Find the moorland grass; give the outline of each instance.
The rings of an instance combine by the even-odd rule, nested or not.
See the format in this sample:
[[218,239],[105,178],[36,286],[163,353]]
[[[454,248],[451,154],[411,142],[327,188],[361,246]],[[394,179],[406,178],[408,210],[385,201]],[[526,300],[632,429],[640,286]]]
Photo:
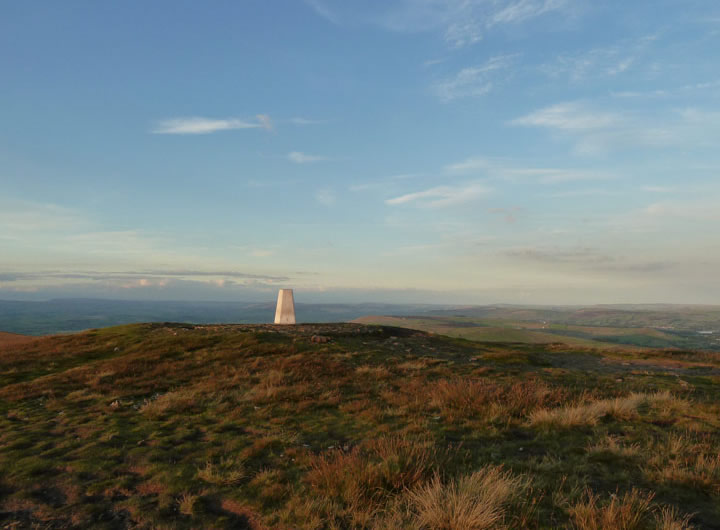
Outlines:
[[[175,528],[667,528],[713,528],[720,518],[720,360],[705,353],[627,352],[621,354],[541,345],[478,343],[394,328],[345,324],[291,326],[203,326],[145,323],[0,346],[0,525],[20,527]],[[327,344],[310,341],[313,334],[329,337]]]

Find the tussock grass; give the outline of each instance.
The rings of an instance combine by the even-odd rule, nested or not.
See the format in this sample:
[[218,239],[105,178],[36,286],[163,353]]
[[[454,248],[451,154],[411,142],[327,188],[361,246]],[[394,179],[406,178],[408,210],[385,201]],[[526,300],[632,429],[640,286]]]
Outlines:
[[184,389],[166,393],[154,399],[147,399],[140,408],[141,412],[151,418],[158,418],[165,414],[185,412],[197,406],[199,401],[195,391],[191,389]]
[[691,515],[681,515],[677,507],[657,505],[653,502],[655,494],[651,492],[643,492],[634,488],[620,496],[616,493],[610,495],[608,499],[602,500],[600,496],[587,489],[580,501],[569,507],[568,511],[572,527],[578,530],[642,530],[652,528],[659,530],[690,530],[694,528],[690,523]]
[[699,490],[720,492],[720,453],[707,440],[703,440],[689,433],[681,434],[676,433],[668,436],[664,442],[653,444],[652,448],[648,448],[648,452],[651,456],[643,467],[647,476],[656,481],[670,485],[684,484]]
[[188,493],[184,493],[178,500],[178,511],[182,514],[190,516],[194,515],[196,504],[200,496]]
[[391,377],[391,372],[387,368],[380,366],[363,365],[356,368],[356,373],[360,376],[368,376],[375,379],[385,379]]
[[552,389],[542,382],[532,381],[519,382],[509,385],[502,385],[491,383],[485,380],[475,380],[463,378],[439,381],[429,389],[430,405],[439,408],[442,414],[453,420],[481,415],[491,419],[510,416],[522,416],[542,406],[559,402],[564,392],[558,389]]
[[569,428],[581,426],[592,426],[597,424],[599,420],[607,416],[622,421],[628,421],[637,417],[639,408],[643,405],[672,402],[675,398],[668,392],[658,392],[653,394],[639,393],[632,393],[625,397],[619,397],[595,401],[583,404],[566,406],[553,409],[541,409],[531,412],[529,419],[530,425],[544,429],[561,428]]
[[361,498],[371,503],[380,491],[399,491],[412,487],[428,476],[449,459],[448,454],[437,450],[430,442],[414,442],[398,437],[385,437],[369,441],[365,448],[355,447],[350,451],[334,450],[313,458],[310,463],[310,471],[306,477],[307,482],[315,489],[327,495],[338,496],[350,503],[358,502]]
[[243,461],[237,458],[226,457],[221,459],[216,464],[208,460],[203,467],[197,469],[196,477],[208,483],[223,486],[238,485],[246,475]]
[[654,495],[643,493],[636,489],[632,489],[621,497],[615,494],[611,495],[610,501],[603,503],[598,495],[587,489],[585,499],[570,507],[569,512],[574,528],[581,530],[639,530],[646,527],[646,523],[651,513],[651,506]]
[[454,481],[444,482],[437,473],[430,482],[409,491],[406,499],[416,527],[450,530],[498,528],[504,521],[508,504],[514,499],[522,495],[529,485],[523,476],[516,476],[500,467],[488,466]]
[[640,445],[636,443],[630,444],[623,444],[617,437],[608,435],[604,438],[596,442],[589,445],[587,449],[590,454],[610,454],[621,457],[634,457],[640,454]]
[[657,530],[691,530],[695,527],[690,524],[691,515],[681,515],[676,507],[662,507],[656,512],[655,521]]

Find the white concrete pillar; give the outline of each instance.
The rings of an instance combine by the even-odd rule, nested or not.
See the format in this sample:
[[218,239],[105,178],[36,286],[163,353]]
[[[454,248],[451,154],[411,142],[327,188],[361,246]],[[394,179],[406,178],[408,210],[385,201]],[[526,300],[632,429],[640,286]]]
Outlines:
[[293,289],[279,289],[278,298],[274,324],[296,324],[293,293]]

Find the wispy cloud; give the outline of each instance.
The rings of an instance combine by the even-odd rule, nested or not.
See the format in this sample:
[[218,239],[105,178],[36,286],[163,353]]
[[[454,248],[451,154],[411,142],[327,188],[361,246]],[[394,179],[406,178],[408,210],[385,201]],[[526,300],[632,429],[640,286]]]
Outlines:
[[513,120],[509,123],[515,125],[550,128],[572,131],[583,131],[601,129],[616,126],[623,121],[622,116],[616,113],[589,110],[584,104],[576,102],[564,102],[540,109],[529,114]]
[[257,258],[261,258],[270,257],[274,255],[276,251],[269,249],[253,249],[250,253],[251,256]]
[[491,215],[501,216],[506,224],[514,224],[517,220],[517,214],[523,210],[523,208],[517,207],[513,207],[509,208],[492,208],[488,210],[488,213],[493,214]]
[[327,189],[321,189],[316,191],[315,196],[316,201],[321,204],[325,206],[330,206],[336,203],[336,197],[335,193],[331,190]]
[[518,0],[504,4],[500,3],[500,9],[492,14],[488,22],[489,26],[500,24],[516,24],[545,14],[549,12],[558,10],[566,6],[568,0]]
[[598,110],[583,102],[565,102],[545,107],[510,121],[510,125],[543,128],[563,134],[575,144],[575,150],[578,154],[589,155],[604,154],[611,150],[633,147],[657,147],[670,145],[687,135],[683,131],[692,121],[692,116],[673,114],[664,116],[664,120],[656,115],[642,115],[632,111],[618,112],[603,110]]
[[695,92],[709,90],[713,90],[720,87],[720,80],[686,84],[681,86],[669,87],[661,89],[643,90],[635,90],[617,91],[611,92],[611,96],[618,98],[656,98],[688,95]]
[[553,264],[564,263],[597,264],[614,262],[616,258],[612,256],[602,253],[595,249],[585,247],[575,248],[556,248],[526,247],[524,248],[514,248],[503,251],[506,256],[518,259],[535,261]]
[[641,190],[653,193],[675,193],[679,190],[675,187],[667,186],[643,186]]
[[265,114],[257,114],[256,117],[258,121],[258,124],[263,128],[269,131],[273,130],[273,126],[272,121],[269,115]]
[[297,151],[292,152],[288,153],[287,158],[292,162],[298,164],[303,164],[312,163],[320,161],[328,160],[326,156],[312,155]]
[[272,124],[269,116],[264,114],[258,114],[255,121],[250,121],[234,118],[220,119],[216,119],[201,117],[187,117],[170,119],[159,121],[151,131],[153,134],[206,134],[228,130],[247,129],[260,128],[268,130],[272,130]]
[[639,61],[645,56],[652,43],[658,39],[652,35],[633,40],[625,40],[614,45],[594,48],[574,53],[564,53],[556,57],[553,61],[545,63],[539,66],[540,71],[551,77],[566,77],[576,83],[590,78],[609,77],[617,76],[628,71],[632,68],[638,66]]
[[490,189],[483,184],[478,182],[473,182],[460,186],[441,186],[435,187],[425,190],[410,193],[386,200],[385,203],[392,206],[402,205],[411,203],[421,207],[436,208],[452,206],[474,201],[489,193]]
[[390,0],[376,5],[356,4],[348,2],[337,2],[332,4],[326,0],[306,0],[306,2],[318,15],[335,24],[348,22],[378,25],[388,30],[405,33],[428,32],[440,33],[450,48],[461,48],[480,42],[486,33],[496,27],[524,23],[553,12],[562,12],[573,3],[566,0]]
[[315,125],[324,124],[328,122],[325,120],[321,120],[309,119],[301,117],[294,117],[289,120],[292,124],[300,126],[309,125]]
[[665,259],[644,259],[640,257],[632,257],[588,247],[554,247],[528,246],[530,247],[508,249],[503,252],[505,256],[514,260],[535,263],[539,266],[545,265],[554,268],[561,267],[565,270],[572,270],[589,271],[604,274],[637,274],[658,273],[666,271],[676,266],[676,262]]
[[76,210],[53,204],[11,199],[0,198],[0,227],[2,227],[0,238],[15,237],[20,237],[29,232],[40,231],[47,231],[52,232],[60,230],[78,228],[86,222]]
[[327,6],[320,0],[305,0],[305,3],[309,6],[320,16],[330,22],[334,24],[339,24],[340,22],[339,16]]
[[444,102],[449,102],[456,99],[464,97],[476,97],[489,93],[494,87],[495,82],[494,77],[499,71],[506,70],[512,63],[517,55],[503,55],[491,58],[483,64],[479,66],[469,67],[461,69],[455,76],[444,80],[436,84],[433,89],[437,96]]
[[171,269],[152,269],[148,270],[108,271],[76,271],[72,272],[48,270],[29,272],[9,272],[0,274],[0,281],[10,282],[46,280],[50,279],[102,281],[154,280],[172,278],[180,278],[191,279],[220,277],[225,278],[232,278],[238,280],[253,280],[271,282],[288,281],[290,277],[284,276],[262,275],[230,270],[193,270]]
[[557,184],[569,182],[596,180],[601,180],[613,178],[611,174],[594,170],[570,168],[525,167],[516,165],[504,160],[495,160],[482,157],[472,157],[462,161],[445,166],[444,171],[451,175],[479,175],[507,180],[533,179],[544,184]]
[[571,190],[559,192],[546,193],[541,196],[545,197],[558,198],[583,197],[608,196],[615,196],[620,194],[622,192],[598,188],[590,188],[592,189]]
[[702,221],[720,221],[720,209],[718,209],[716,201],[665,201],[651,204],[642,210],[642,214],[647,216],[666,220],[672,218],[679,220]]

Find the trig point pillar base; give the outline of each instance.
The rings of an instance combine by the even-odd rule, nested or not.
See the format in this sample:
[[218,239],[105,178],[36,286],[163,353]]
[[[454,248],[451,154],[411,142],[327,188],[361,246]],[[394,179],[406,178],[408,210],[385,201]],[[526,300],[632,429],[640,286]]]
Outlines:
[[279,289],[278,298],[274,324],[296,324],[293,293],[293,289]]

